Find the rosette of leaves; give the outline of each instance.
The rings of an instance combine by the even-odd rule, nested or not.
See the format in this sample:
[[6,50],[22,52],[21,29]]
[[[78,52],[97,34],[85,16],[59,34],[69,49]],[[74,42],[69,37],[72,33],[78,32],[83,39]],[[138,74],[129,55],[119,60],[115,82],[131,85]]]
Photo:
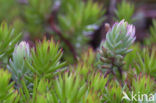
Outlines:
[[19,95],[17,90],[11,89],[11,91],[14,91],[8,98],[3,101],[3,103],[19,103],[19,101],[20,95]]
[[138,77],[133,79],[132,84],[132,90],[136,93],[140,92],[140,94],[147,94],[154,93],[155,92],[155,88],[156,88],[154,79],[147,75],[142,75],[141,73]]
[[10,97],[15,94],[14,93],[14,92],[12,88],[14,84],[14,82],[10,83],[11,78],[11,74],[6,70],[0,69],[0,73],[1,77],[0,82],[0,101],[3,103],[4,102],[5,103],[5,101],[9,101],[9,99],[12,99]]
[[[83,97],[86,95],[87,87],[87,85],[85,81],[81,78],[80,78],[79,74],[77,77],[76,73],[70,72],[72,73],[66,72],[63,74],[61,74],[54,79],[52,80],[54,81],[48,81],[47,79],[43,78],[39,79],[37,76],[34,80],[32,96],[31,95],[26,86],[24,81],[22,79],[22,83],[23,87],[20,93],[21,93],[22,98],[20,100],[21,103],[25,103],[29,102],[34,103],[85,103],[87,102],[84,102],[92,99],[88,97],[94,96],[95,97],[95,95],[90,93],[86,96],[87,98]],[[97,98],[94,98],[95,99],[97,100]],[[88,102],[91,103],[93,102]]]
[[12,74],[12,78],[15,82],[16,80],[16,83],[18,87],[21,86],[21,79],[24,79],[24,76],[27,75],[29,74],[27,73],[31,74],[30,70],[29,69],[26,65],[25,63],[25,59],[27,59],[30,63],[31,61],[31,57],[29,44],[27,42],[23,41],[19,44],[17,45],[16,46],[12,55],[12,59],[10,59],[9,63],[8,68],[11,72]]
[[51,82],[47,80],[46,81],[43,77],[38,84],[36,91],[36,97],[33,98],[33,102],[40,103],[59,103],[59,101],[56,96],[56,95],[53,91],[53,87],[52,89],[53,86]]
[[[111,81],[108,85],[105,92],[104,91],[103,102],[110,103],[121,103],[123,95],[122,94],[124,90],[121,86],[117,81]],[[128,103],[126,101],[123,103]]]
[[[23,98],[24,99],[20,99],[21,103],[25,103],[29,102],[36,103],[83,103],[83,101],[87,100],[83,97],[86,95],[87,87],[87,86],[86,82],[78,75],[77,77],[76,73],[70,72],[72,73],[66,72],[63,74],[61,74],[58,76],[51,82],[44,78],[42,78],[39,80],[40,79],[36,77],[34,80],[33,89],[33,94],[31,97],[30,93],[27,88],[24,81],[22,81],[23,88],[22,89],[20,93]],[[84,103],[86,103],[85,101]]]
[[102,68],[105,68],[101,70],[104,71],[106,70],[104,69],[108,69],[108,72],[110,72],[114,74],[114,72],[118,75],[116,71],[119,71],[119,75],[122,76],[122,69],[121,69],[124,63],[123,60],[126,54],[133,50],[129,49],[129,48],[135,40],[136,39],[135,34],[135,28],[134,26],[129,24],[123,20],[118,23],[115,23],[112,28],[108,31],[106,35],[106,39],[105,41],[101,43],[101,46],[99,50],[99,53],[98,57],[102,62],[101,64],[103,65]]
[[150,51],[147,49],[143,49],[143,51],[139,53],[137,53],[137,61],[135,65],[136,70],[138,74],[142,73],[150,75],[156,78],[156,49],[153,48],[151,51],[151,54]]
[[96,58],[96,54],[92,48],[88,48],[88,50],[82,53],[80,61],[81,61],[89,66],[94,66],[94,65]]
[[104,77],[104,75],[100,72],[94,72],[96,73],[92,73],[89,77],[89,81],[88,79],[89,84],[89,88],[92,92],[97,93],[97,96],[102,96],[105,89],[106,84],[108,81],[108,77]]
[[78,64],[74,67],[76,68],[72,68],[78,72],[78,74],[82,75],[85,79],[88,79],[88,75],[93,73],[95,70],[94,66],[96,57],[96,55],[92,48],[89,48],[88,50],[83,53],[82,53],[81,57],[78,61]]
[[69,69],[76,70],[77,74],[82,76],[86,79],[88,79],[88,74],[89,76],[90,72],[93,72],[93,68],[92,67],[88,67],[85,63],[81,62],[80,62],[75,66],[74,66],[71,68]]
[[146,39],[145,38],[145,43],[149,45],[154,44],[156,43],[156,20],[153,20],[152,24],[153,22],[153,26],[150,27],[150,37]]
[[87,98],[85,98],[83,103],[101,103],[101,99],[100,96],[97,95],[97,93],[93,93],[92,91],[89,91]]
[[[127,101],[129,103],[129,100],[130,102],[133,98],[133,103],[143,102],[144,103],[150,103],[148,102],[150,101],[146,100],[150,98],[150,100],[155,98],[155,97],[151,95],[155,95],[155,91],[156,85],[155,87],[155,82],[154,78],[152,78],[148,75],[141,74],[141,72],[138,76],[135,72],[135,69],[134,69],[131,74],[132,75],[127,77],[126,85],[122,88],[124,88],[124,93],[123,91],[124,96],[122,100],[127,100],[124,103]],[[156,103],[153,101],[153,100],[149,102],[151,103]]]
[[[90,39],[88,35],[92,34],[92,32],[96,29],[97,29],[100,24],[104,19],[104,16],[103,18],[104,11],[100,5],[92,0],[89,0],[85,2],[82,0],[68,0],[68,3],[66,0],[62,0],[61,2],[60,9],[60,13],[58,16],[59,27],[62,32],[64,37],[69,40],[76,50],[78,54],[80,54],[82,49],[79,49],[86,47],[83,45],[86,45]],[[67,58],[68,59],[70,55],[70,52],[66,52]],[[69,51],[67,47],[64,45],[63,45],[66,51]]]
[[31,94],[30,92],[26,86],[25,81],[22,80],[22,88],[20,88],[20,92],[21,98],[19,99],[20,103],[58,103],[55,95],[52,91],[52,83],[44,78],[42,78],[39,80],[36,76],[33,81],[34,82],[33,85],[33,90]]
[[66,62],[62,62],[61,64],[61,58],[63,53],[62,49],[59,49],[59,42],[55,43],[53,39],[47,41],[45,37],[44,40],[41,42],[36,43],[36,48],[32,48],[31,51],[32,58],[32,62],[29,62],[28,58],[27,60],[26,58],[26,63],[30,70],[39,77],[51,78],[52,77],[61,71],[64,70],[64,66],[66,65]]
[[132,17],[134,13],[135,7],[134,9],[134,4],[130,3],[125,0],[121,0],[123,1],[121,3],[117,5],[117,10],[115,11],[116,17],[115,19],[119,21],[122,21],[120,20],[125,19],[127,21],[129,22],[127,23],[131,23],[135,21],[134,20]]
[[4,59],[6,58],[6,60],[8,56],[9,57],[12,52],[13,52],[15,44],[17,43],[21,36],[21,34],[17,34],[13,28],[9,28],[6,23],[7,22],[2,22],[1,26],[0,27],[0,59],[4,61],[2,62],[8,62]]
[[43,33],[45,29],[42,28],[44,28],[46,24],[45,24],[48,17],[49,16],[52,9],[52,0],[28,0],[28,5],[25,5],[24,11],[24,15],[26,22],[25,20],[26,27],[28,31],[29,32],[33,35],[37,35],[42,34],[42,31]]
[[[143,75],[141,74],[135,78],[133,78],[132,83],[132,85],[129,91],[126,92],[127,96],[128,94],[129,99],[133,98],[133,102],[136,103],[138,103],[138,98],[140,98],[140,100],[144,103],[144,102],[146,103],[149,98],[151,99],[149,100],[153,100],[149,102],[154,103],[156,102],[154,100],[153,102],[154,96],[151,96],[155,94],[155,87],[156,89],[155,84],[154,78],[153,80],[150,76],[146,75]],[[134,98],[131,96],[133,96],[132,93],[133,91],[133,94],[136,94]],[[144,95],[145,94],[147,95]]]
[[[94,30],[94,26],[92,25],[96,25],[98,26],[100,22],[96,22],[100,20],[99,19],[103,20],[103,18],[104,10],[102,10],[102,6],[96,3],[91,0],[87,1],[86,3],[81,0],[69,0],[67,3],[66,0],[62,0],[61,4],[61,8],[60,12],[63,14],[60,14],[58,18],[59,20],[59,25],[62,31],[64,32],[64,36],[70,38],[72,40],[71,36],[69,35],[74,35],[76,36],[72,36],[74,40],[73,41],[75,40],[74,37],[77,37],[80,35],[83,36],[83,35],[79,33],[83,33],[83,31],[92,31]],[[77,33],[79,34],[74,34]],[[77,39],[79,38],[75,38]]]
[[56,96],[60,102],[57,103],[81,103],[85,97],[84,97],[86,94],[87,89],[87,85],[83,78],[75,73],[74,72],[68,73],[70,72],[65,72],[62,77],[60,74],[59,76],[54,83],[54,89],[53,89],[56,94]]

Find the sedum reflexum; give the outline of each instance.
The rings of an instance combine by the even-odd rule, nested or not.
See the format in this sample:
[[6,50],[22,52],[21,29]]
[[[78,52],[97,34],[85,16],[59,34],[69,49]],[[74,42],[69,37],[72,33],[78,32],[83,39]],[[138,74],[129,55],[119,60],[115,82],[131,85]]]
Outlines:
[[87,84],[82,77],[73,72],[71,73],[65,72],[62,77],[60,74],[58,78],[57,77],[54,83],[54,91],[56,94],[58,102],[59,101],[61,101],[56,103],[82,103],[83,99],[86,94],[87,90]]
[[[99,6],[99,4],[95,2],[92,1],[94,0],[89,0],[85,2],[82,0],[68,0],[68,2],[65,0],[61,0],[60,13],[58,16],[58,19],[59,27],[62,32],[63,36],[67,39],[68,39],[75,49],[78,55],[83,51],[80,50],[86,49],[84,45],[88,46],[87,44],[91,38],[89,37],[94,31],[95,30],[99,27],[101,23],[104,19],[104,17],[103,16],[105,11],[102,8],[102,6]],[[63,45],[65,50],[65,57],[68,61],[69,60],[69,56],[70,58],[71,56],[70,52],[69,52],[67,47]]]
[[140,73],[147,74],[151,76],[156,78],[156,57],[155,59],[156,50],[154,47],[151,51],[151,54],[148,49],[144,49],[140,52],[137,52],[137,57],[136,55],[137,60],[135,66],[137,73],[140,74]]
[[102,41],[101,47],[99,51],[100,56],[100,60],[104,63],[103,64],[102,68],[109,69],[110,72],[113,72],[117,70],[118,70],[120,74],[121,72],[121,68],[124,63],[123,64],[123,60],[125,56],[125,55],[131,51],[131,49],[129,49],[129,48],[135,40],[136,39],[135,34],[135,28],[134,26],[129,24],[123,20],[122,21],[115,23],[111,29],[107,32],[106,37],[106,39],[103,43]]
[[[122,95],[123,89],[119,83],[114,80],[112,81],[110,81],[107,87],[105,92],[104,93],[103,98],[103,102],[110,103],[120,103],[122,100]],[[125,101],[124,103],[126,103]]]
[[25,23],[25,27],[28,31],[29,32],[31,33],[31,36],[37,35],[40,36],[38,35],[43,33],[40,33],[45,31],[45,29],[46,21],[51,12],[52,5],[53,0],[28,0],[28,4],[26,6],[25,4],[24,13]]
[[93,73],[95,68],[94,69],[95,58],[96,60],[96,55],[92,48],[89,48],[88,50],[83,53],[82,53],[81,57],[78,61],[77,66],[74,67],[74,70],[76,67],[76,70],[79,74],[83,76],[87,79],[89,76],[87,76]]
[[0,73],[1,77],[0,82],[0,102],[3,103],[8,103],[15,102],[15,98],[14,97],[18,96],[16,95],[16,91],[13,90],[13,88],[14,82],[10,83],[11,78],[11,74],[6,70],[2,69],[0,69]]
[[63,68],[66,64],[66,62],[62,62],[61,64],[61,58],[63,53],[62,49],[59,49],[59,43],[55,43],[53,39],[49,40],[47,40],[44,38],[45,39],[41,42],[36,43],[36,48],[32,48],[31,51],[32,58],[32,62],[29,62],[28,58],[27,60],[26,58],[26,63],[31,71],[38,76],[41,77],[51,78],[52,77],[60,70],[63,70],[60,68]]
[[21,36],[21,34],[17,34],[14,29],[7,26],[6,22],[2,22],[2,24],[0,26],[0,59],[3,61],[6,57],[7,59],[9,55],[10,56],[14,49],[15,44],[17,43]]
[[10,59],[9,63],[8,68],[11,72],[12,74],[12,78],[15,82],[16,81],[17,86],[20,86],[21,84],[21,79],[24,78],[25,75],[29,73],[31,74],[31,73],[27,66],[26,67],[25,59],[28,59],[26,60],[31,61],[31,57],[30,48],[28,43],[24,41],[23,40],[20,44],[16,45],[14,51],[12,55],[12,59]]
[[124,19],[129,23],[135,22],[134,21],[134,19],[132,17],[134,13],[135,8],[134,5],[135,4],[130,3],[125,0],[124,0],[119,4],[117,6],[117,10],[115,11],[116,17],[116,19],[120,21],[120,20]]

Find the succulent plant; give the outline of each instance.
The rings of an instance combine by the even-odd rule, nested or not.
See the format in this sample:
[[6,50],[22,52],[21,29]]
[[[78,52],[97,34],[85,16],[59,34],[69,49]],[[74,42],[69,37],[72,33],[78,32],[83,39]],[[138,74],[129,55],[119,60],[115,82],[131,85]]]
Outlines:
[[142,73],[147,74],[151,76],[156,78],[156,59],[155,58],[156,50],[154,47],[151,51],[151,52],[150,54],[150,49],[149,51],[146,47],[146,49],[144,49],[140,52],[137,52],[137,57],[136,55],[137,60],[134,67],[136,68],[137,74],[138,74]]
[[10,97],[14,91],[10,89],[13,87],[14,83],[15,82],[10,83],[11,78],[11,74],[6,70],[2,69],[0,69],[0,73],[1,77],[0,82],[0,101],[3,101]]
[[134,4],[132,3],[130,3],[125,0],[121,0],[123,1],[117,5],[117,10],[115,11],[116,17],[115,19],[120,21],[120,20],[124,19],[129,23],[135,22],[133,21],[135,20],[131,17],[134,15],[134,9],[135,11]]
[[88,75],[93,73],[95,70],[94,66],[96,58],[96,55],[92,48],[89,48],[88,50],[82,53],[81,58],[78,59],[78,61],[77,65],[73,67],[75,71],[76,70],[78,73],[79,74],[81,75],[84,76],[87,80],[89,76]]
[[134,91],[134,92],[138,93],[138,92],[147,94],[152,93],[154,93],[153,89],[154,91],[155,88],[155,83],[154,79],[147,75],[139,74],[141,75],[139,75],[134,79],[133,79],[132,83],[132,87]]
[[139,103],[137,102],[148,103],[155,103],[155,100],[151,100],[154,99],[155,91],[154,89],[156,88],[155,83],[155,82],[154,78],[151,78],[150,75],[146,75],[141,73],[139,75],[135,74],[135,68],[132,73],[132,74],[131,78],[129,75],[127,78],[128,82],[127,80],[126,83],[123,88],[125,88],[123,93],[124,95],[124,99],[122,100],[127,100],[123,102],[125,103],[129,103],[129,101],[133,101],[133,103]]
[[88,50],[82,53],[80,61],[88,65],[89,67],[89,65],[92,66],[90,65],[94,66],[94,63],[96,59],[96,52],[93,52],[95,51],[91,48],[88,49]]
[[15,30],[11,28],[8,27],[6,23],[7,22],[2,22],[0,28],[0,58],[3,62],[4,60],[4,59],[9,57],[13,51],[14,49],[15,44],[17,43],[21,36],[21,34],[16,34]]
[[127,70],[130,68],[134,68],[136,63],[137,61],[138,63],[138,53],[141,52],[140,45],[135,43],[135,44],[130,47],[130,49],[133,49],[133,51],[132,51],[125,56],[124,61],[125,62],[124,69]]
[[101,103],[101,99],[100,96],[99,96],[95,93],[94,93],[91,91],[89,91],[88,95],[85,99],[84,97],[84,102],[82,103]]
[[108,81],[108,77],[104,77],[104,76],[105,75],[100,72],[94,72],[96,73],[91,73],[93,74],[89,76],[88,82],[90,83],[89,87],[91,91],[95,93],[96,92],[98,93],[96,95],[100,96],[104,94],[103,93],[105,89],[106,84]]
[[[152,99],[154,99],[155,90],[156,86],[155,88],[155,83],[154,79],[147,75],[139,74],[141,75],[139,75],[134,78],[133,77],[132,84],[132,85],[130,89],[128,90],[130,91],[126,91],[126,93],[129,97],[131,99],[133,98],[133,102],[136,103],[141,102],[145,103],[149,103],[148,99],[149,100],[153,100],[151,101],[149,102],[151,103],[155,103],[155,100]],[[134,97],[131,96],[133,96],[132,93],[135,94],[135,99]]]
[[31,73],[29,69],[26,65],[25,63],[25,59],[27,59],[30,63],[31,61],[31,57],[30,48],[28,43],[24,41],[21,42],[17,45],[16,46],[12,55],[12,60],[11,58],[9,62],[10,64],[9,63],[8,68],[11,72],[12,74],[12,78],[15,82],[16,81],[17,86],[21,86],[21,79],[24,79],[25,76],[29,74],[27,73],[31,74]]
[[20,91],[20,95],[24,98],[21,98],[19,99],[20,103],[50,103],[48,102],[53,103],[58,103],[55,96],[52,91],[52,85],[51,85],[52,83],[44,78],[41,78],[39,81],[38,77],[35,77],[34,80],[33,86],[33,90],[31,91],[30,92],[26,86],[25,81],[22,80],[22,89]]
[[[70,41],[70,42],[73,46],[76,51],[77,54],[80,55],[82,50],[87,49],[84,47],[88,47],[88,44],[87,44],[91,38],[90,37],[90,36],[93,32],[95,30],[100,26],[102,20],[103,21],[105,19],[103,15],[105,12],[106,11],[102,9],[102,6],[96,2],[92,1],[94,0],[89,0],[85,2],[82,0],[68,0],[68,2],[65,1],[67,0],[61,0],[60,10],[60,14],[58,16],[59,27],[64,37]],[[68,51],[68,49],[66,45],[63,45],[65,51],[66,57],[65,57],[68,61],[71,57],[71,51]],[[70,60],[71,61],[74,59]],[[87,46],[84,46],[85,45]]]
[[24,13],[25,23],[25,27],[28,31],[29,32],[31,33],[31,36],[38,35],[38,36],[42,34],[45,30],[46,29],[42,29],[45,27],[43,26],[47,24],[45,23],[48,18],[48,17],[50,14],[52,6],[52,2],[53,0],[28,0],[28,4],[26,6],[25,4]]
[[[123,94],[122,96],[123,89],[119,83],[117,81],[113,80],[114,81],[110,81],[107,87],[105,93],[104,91],[103,100],[104,101],[108,103],[119,103],[123,100],[122,99]],[[125,101],[124,103],[126,103]]]
[[86,94],[87,89],[87,85],[83,78],[82,78],[79,76],[77,75],[76,77],[76,73],[73,72],[73,73],[64,72],[66,73],[62,76],[60,75],[57,79],[56,77],[56,82],[54,83],[55,87],[54,85],[55,90],[54,88],[55,91],[53,92],[56,92],[57,97],[60,102],[61,103],[80,103],[82,102],[84,97]]
[[[4,19],[11,25],[16,29],[14,29],[7,26],[6,22],[2,22],[0,26],[0,103],[156,103],[156,50],[155,46],[156,38],[156,20],[153,20],[153,25],[150,29],[150,37],[145,39],[145,44],[148,44],[148,48],[144,46],[144,42],[140,42],[139,40],[134,44],[136,38],[135,35],[135,27],[131,23],[136,24],[133,19],[142,24],[136,25],[138,35],[142,29],[142,27],[148,29],[147,23],[144,23],[144,19],[139,10],[136,16],[134,15],[135,9],[133,1],[121,0],[0,0],[0,22]],[[118,21],[111,27],[108,23],[103,27],[104,22],[109,22],[112,24],[114,19]],[[21,36],[21,30],[23,33],[22,41],[19,41]],[[96,52],[96,47],[101,43],[98,50]],[[104,1],[106,5],[102,5],[101,1]],[[152,101],[147,101],[146,98],[152,99]],[[106,8],[107,10],[107,15],[104,15]],[[105,40],[101,41],[105,35],[106,34]],[[66,61],[71,62],[68,66]],[[151,21],[148,18],[148,25]],[[43,35],[47,37],[42,39]],[[59,40],[59,42],[55,42],[54,40]],[[105,16],[108,17],[105,21]],[[38,40],[36,43],[33,41]],[[62,48],[59,47],[61,44]],[[117,7],[115,11],[115,6]]]
[[36,43],[36,48],[32,48],[31,50],[32,58],[32,62],[29,62],[28,58],[27,60],[26,58],[26,63],[30,70],[35,74],[40,77],[44,77],[49,78],[53,77],[55,74],[59,73],[58,71],[63,69],[66,64],[66,62],[62,62],[61,64],[61,58],[63,53],[62,49],[59,49],[59,43],[55,43],[53,39],[47,41],[45,37],[43,41],[44,42],[40,42]]
[[99,51],[100,57],[99,55],[100,60],[104,63],[103,64],[102,68],[105,68],[111,70],[111,69],[115,71],[116,70],[118,70],[120,73],[121,75],[121,68],[124,63],[123,64],[123,60],[125,56],[125,55],[131,51],[133,50],[129,49],[129,48],[135,40],[136,39],[135,34],[135,27],[133,25],[129,24],[123,20],[118,23],[115,23],[112,28],[108,31],[106,35],[106,39],[105,41],[101,43],[101,47]]

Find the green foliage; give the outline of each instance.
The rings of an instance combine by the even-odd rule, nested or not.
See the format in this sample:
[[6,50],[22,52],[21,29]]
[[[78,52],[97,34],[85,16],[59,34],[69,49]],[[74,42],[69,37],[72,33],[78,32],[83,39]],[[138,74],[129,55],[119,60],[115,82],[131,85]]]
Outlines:
[[37,76],[34,80],[33,87],[32,95],[33,94],[32,96],[31,96],[29,91],[27,87],[26,86],[25,82],[23,81],[22,80],[22,85],[23,87],[20,92],[20,95],[23,97],[19,99],[20,103],[58,103],[52,99],[56,99],[53,97],[52,91],[51,93],[51,89],[50,85],[51,87],[51,82],[50,82],[43,78],[40,80],[38,80]]
[[133,91],[136,93],[140,92],[142,94],[147,94],[154,93],[154,91],[153,91],[155,88],[155,81],[151,78],[149,77],[151,76],[144,75],[140,75],[135,79],[133,79],[132,84]]
[[134,9],[134,4],[126,2],[126,0],[122,0],[122,2],[121,3],[117,5],[117,9],[115,13],[117,17],[118,18],[114,18],[119,21],[123,19],[125,19],[125,20],[129,22],[127,23],[131,23],[134,22],[134,19],[132,19],[133,13],[134,15],[134,11],[135,7]]
[[[87,26],[94,24],[96,24],[96,21],[102,16],[104,12],[101,12],[102,8],[98,6],[98,4],[97,3],[93,3],[93,2],[94,1],[90,0],[85,4],[83,1],[79,0],[70,0],[67,2],[64,0],[62,2],[62,11],[64,15],[60,15],[59,17],[60,25],[61,29],[66,32],[66,36],[71,36],[68,34],[72,33],[71,34],[74,35],[73,33],[82,33],[82,31],[87,30]],[[67,9],[64,9],[65,8]]]
[[85,95],[87,90],[87,86],[85,82],[82,77],[81,77],[77,75],[75,74],[77,73],[70,73],[66,72],[63,76],[62,78],[61,74],[57,79],[56,77],[56,82],[54,83],[55,87],[54,88],[56,89],[54,89],[56,93],[57,97],[60,102],[61,103],[81,103],[81,102],[83,99]]
[[150,27],[150,37],[146,39],[145,38],[145,43],[149,45],[152,44],[156,43],[156,20],[153,20],[153,26]]
[[122,99],[123,94],[122,96],[123,89],[120,85],[120,84],[116,82],[114,84],[114,81],[111,81],[107,87],[106,89],[106,93],[104,95],[104,100],[102,101],[106,101],[108,103],[120,103]]
[[29,4],[25,6],[24,11],[25,9],[24,14],[24,16],[26,20],[26,27],[29,32],[34,35],[41,35],[44,30],[45,29],[43,29],[46,24],[45,24],[48,17],[48,14],[49,16],[51,11],[52,5],[52,0],[27,0],[30,2],[28,2]]
[[[89,79],[89,83],[90,83],[89,87],[93,93],[94,92],[100,93],[101,96],[102,94],[103,96],[103,92],[105,88],[106,84],[108,81],[108,77],[104,77],[104,75],[100,72],[95,72],[97,73],[92,73],[92,74]],[[99,94],[95,94],[98,95],[100,95]]]
[[[133,76],[131,77],[128,76],[128,81],[126,81],[126,85],[123,87],[125,88],[123,93],[124,95],[124,97],[128,96],[127,97],[129,98],[125,98],[123,100],[127,100],[123,103],[127,102],[125,103],[130,103],[131,100],[133,100],[133,103],[141,103],[139,102],[146,103],[155,103],[155,101],[153,101],[153,99],[154,98],[153,95],[155,95],[155,91],[154,89],[156,88],[154,79],[149,76],[150,75],[146,75],[139,73],[141,74],[137,75],[134,73],[135,71],[133,70]],[[152,100],[152,101],[146,101],[148,100]]]
[[88,50],[83,53],[82,53],[80,61],[81,61],[87,65],[88,66],[92,66],[90,65],[94,66],[95,58],[96,60],[96,53],[92,50],[94,49],[90,48]]
[[3,21],[0,27],[0,58],[2,61],[6,58],[7,59],[10,55],[14,49],[15,44],[17,43],[21,36],[21,34],[17,34],[14,29],[8,27],[6,23],[4,22]]
[[156,78],[156,58],[155,57],[156,53],[155,55],[156,50],[154,49],[153,48],[151,54],[148,49],[142,49],[144,50],[140,53],[137,53],[138,63],[137,61],[135,67],[138,74],[142,72],[142,73],[150,75]]
[[90,72],[93,72],[93,68],[92,67],[88,67],[85,63],[80,62],[75,66],[71,68],[74,69],[75,69],[78,74],[83,76],[83,77],[87,79]]
[[58,103],[53,101],[55,100],[52,100],[55,98],[52,97],[50,87],[51,89],[50,85],[51,86],[50,84],[51,83],[46,80],[43,79],[43,77],[40,81],[36,90],[36,99],[34,99],[34,102],[39,103],[45,103],[49,102],[50,103]]
[[[129,96],[129,98],[132,98],[132,93],[135,94],[136,94],[135,99],[132,101],[135,103],[139,103],[139,101],[136,101],[136,99],[141,98],[143,103],[155,103],[155,101],[147,101],[147,99],[152,98],[154,97],[150,97],[152,93],[153,96],[155,93],[155,87],[156,89],[155,85],[155,81],[149,76],[140,74],[140,75],[133,79],[132,84],[131,91],[127,91],[127,93]],[[143,95],[146,94],[147,96],[142,97],[142,95]]]
[[83,53],[82,53],[81,57],[78,61],[78,63],[73,69],[77,68],[76,69],[76,70],[78,73],[79,74],[83,76],[84,78],[88,79],[88,75],[93,73],[94,71],[94,67],[95,57],[96,57],[95,53],[92,48],[89,48],[88,50]]
[[1,6],[0,13],[0,21],[1,23],[4,19],[5,20],[9,22],[12,22],[14,18],[18,16],[19,15],[19,11],[18,6],[19,6],[16,0],[0,0],[0,8]]
[[[106,39],[105,41],[101,43],[101,46],[99,50],[99,54],[97,56],[99,61],[100,59],[101,61],[101,65],[102,65],[100,69],[104,72],[106,72],[106,71],[116,75],[118,75],[116,76],[122,78],[122,67],[124,64],[124,59],[125,55],[132,51],[130,48],[129,50],[129,48],[135,40],[135,28],[134,26],[129,24],[123,20],[118,23],[115,23],[112,28],[112,29],[109,30],[106,35]],[[107,69],[109,70],[106,70]]]
[[31,50],[32,58],[32,63],[27,59],[26,58],[26,63],[31,71],[38,76],[41,77],[51,78],[52,77],[56,74],[57,74],[58,70],[64,70],[60,68],[63,68],[66,64],[66,62],[61,63],[60,59],[61,59],[63,53],[62,49],[59,49],[59,43],[55,43],[53,39],[52,39],[48,41],[44,38],[44,40],[42,42],[36,43],[36,48],[32,48]]
[[24,87],[22,91],[21,90],[22,95],[24,92],[25,96],[23,94],[24,101],[20,100],[20,102],[41,103],[77,103],[100,103],[100,96],[98,96],[98,98],[96,93],[91,91],[87,91],[87,83],[78,75],[77,77],[76,73],[72,72],[73,73],[65,72],[62,76],[60,75],[54,80],[50,82],[51,81],[48,81],[43,78],[42,79],[38,81],[37,77],[34,81],[34,85],[33,94],[32,98],[31,95],[29,93],[27,88],[25,88],[25,84],[23,81],[23,87]]
[[89,92],[87,97],[83,103],[101,103],[101,99],[100,96],[99,96],[95,93]]
[[140,45],[138,44],[134,44],[136,45],[133,45],[129,48],[133,50],[134,51],[132,51],[125,56],[124,60],[125,64],[124,65],[124,69],[128,70],[130,68],[134,68],[137,61],[138,61],[138,57],[136,56],[139,54],[136,54],[141,52],[140,47]]
[[11,99],[14,94],[12,93],[14,92],[12,88],[14,84],[14,82],[10,83],[9,83],[11,78],[11,74],[9,72],[2,69],[0,69],[0,73],[1,77],[0,82],[0,101],[2,101],[2,103],[5,102],[3,103],[8,103],[5,101],[9,101],[10,99],[10,101],[14,99]]
[[13,24],[13,26],[15,29],[17,33],[25,31],[24,30],[24,25],[25,27],[24,20],[23,22],[21,18],[18,18],[14,20],[12,24]]
[[18,45],[17,44],[12,55],[12,59],[13,57],[12,61],[11,58],[9,62],[10,64],[8,65],[8,69],[11,71],[12,75],[12,79],[17,82],[15,83],[19,86],[21,86],[21,78],[24,78],[25,75],[29,73],[31,74],[29,69],[28,68],[25,63],[25,59],[27,59],[30,63],[31,61],[31,57],[29,44],[23,41]]
[[103,9],[102,11],[102,6],[99,6],[99,4],[95,3],[91,0],[89,0],[85,2],[82,1],[84,0],[68,0],[68,3],[66,0],[62,0],[61,5],[61,11],[60,9],[61,14],[58,15],[59,25],[60,28],[64,36],[73,44],[76,49],[77,47],[77,51],[80,52],[80,49],[78,48],[82,48],[84,44],[86,44],[88,41],[88,37],[86,37],[86,34],[90,34],[90,32],[91,32],[97,28],[97,27],[104,18],[102,17],[104,13]]
[[130,50],[128,49],[133,42],[134,42],[135,38],[135,27],[132,25],[127,24],[127,22],[123,22],[125,21],[123,19],[120,23],[116,24],[115,23],[111,30],[107,33],[106,37],[105,48],[109,50],[110,51],[110,55],[112,56],[119,55],[121,56],[127,54]]
[[[121,22],[115,23],[112,28],[103,28],[101,25],[104,19],[104,15],[105,11],[102,5],[94,1],[96,0],[28,0],[28,2],[19,4],[16,0],[0,0],[0,20],[5,19],[10,23],[12,23],[16,30],[9,28],[5,22],[2,23],[0,27],[0,67],[7,67],[11,73],[4,69],[0,69],[0,103],[143,103],[136,101],[129,101],[123,98],[124,93],[127,93],[130,98],[131,96],[131,92],[142,94],[156,93],[155,79],[156,75],[156,56],[154,46],[151,50],[143,49],[145,47],[139,44],[135,45],[131,45],[135,42],[135,26],[128,24],[134,21],[132,17],[134,13],[134,4],[131,4],[123,0],[121,4],[118,4],[116,14],[116,19]],[[88,48],[90,38],[95,31],[94,36],[104,34],[107,30],[106,39],[101,45],[98,54],[92,48]],[[155,44],[156,21],[153,20],[153,25],[150,29],[151,36],[144,41],[148,44],[153,45]],[[51,38],[51,32],[54,36],[53,39],[47,40],[46,38],[33,44],[34,37],[38,39],[40,34],[44,34],[45,31],[47,37]],[[24,31],[23,40],[29,41],[29,43],[23,41],[18,43],[21,36],[20,31]],[[63,60],[71,60],[75,64],[66,65],[67,63]],[[63,51],[59,46],[61,42],[65,52],[65,56],[63,58]],[[60,36],[60,43],[53,41]],[[74,55],[75,62],[71,55],[71,50]],[[59,1],[60,6],[56,5]],[[123,21],[124,18],[128,22]],[[96,67],[99,66],[100,70]],[[156,100],[151,103],[155,103]]]

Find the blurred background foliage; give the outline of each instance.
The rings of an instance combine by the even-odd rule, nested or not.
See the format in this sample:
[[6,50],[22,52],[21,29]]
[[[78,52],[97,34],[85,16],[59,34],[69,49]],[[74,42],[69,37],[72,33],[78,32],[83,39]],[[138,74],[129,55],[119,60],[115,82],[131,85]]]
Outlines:
[[[137,0],[132,1],[124,0],[95,0],[97,1],[91,0],[68,0],[68,2],[65,0],[8,0],[0,0],[0,23],[4,20],[9,24],[14,26],[17,32],[23,32],[23,39],[28,41],[30,40],[32,41],[40,39],[44,36],[50,37],[53,36],[55,40],[61,40],[61,45],[64,49],[65,54],[64,59],[72,63],[76,61],[77,56],[80,56],[81,52],[89,47],[97,48],[99,44],[98,40],[99,41],[103,40],[105,36],[106,32],[103,28],[103,24],[106,22],[113,24],[114,21],[119,21],[124,19],[130,23],[134,23],[137,29],[137,40],[146,44],[151,45],[155,44],[155,22],[154,17],[156,17],[155,12],[155,8],[152,0],[144,0],[140,2]],[[145,37],[149,37],[145,39]],[[141,23],[141,25],[138,24]]]

